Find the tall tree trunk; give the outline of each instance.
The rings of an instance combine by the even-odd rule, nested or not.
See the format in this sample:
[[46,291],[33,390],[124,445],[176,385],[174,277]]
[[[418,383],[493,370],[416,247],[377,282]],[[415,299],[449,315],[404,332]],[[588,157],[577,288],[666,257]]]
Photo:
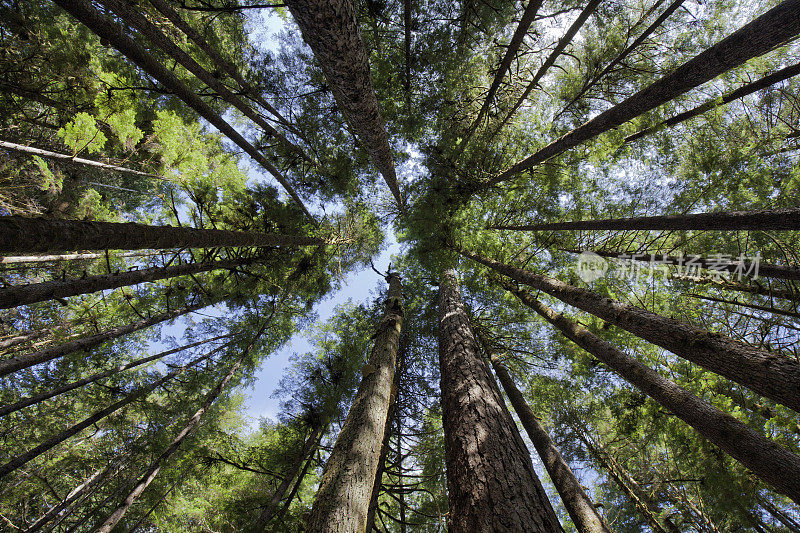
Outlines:
[[0,309],[9,308],[39,302],[90,293],[185,275],[189,275],[221,269],[232,269],[254,263],[257,259],[246,258],[240,259],[205,262],[189,263],[164,267],[156,267],[110,274],[89,276],[80,279],[66,280],[58,280],[4,288],[0,288]]
[[141,319],[125,325],[114,327],[100,333],[43,349],[29,354],[19,355],[0,361],[0,377],[34,365],[49,361],[78,351],[91,349],[108,341],[151,326],[166,321],[185,315],[209,305],[205,303],[199,303],[160,314],[147,319]]
[[625,138],[624,142],[629,143],[656,131],[679,124],[713,109],[739,99],[780,82],[800,74],[800,63],[787,67],[753,82],[747,84],[731,92],[688,110],[652,126],[643,129]]
[[495,136],[509,121],[539,83],[544,76],[564,50],[571,42],[577,33],[595,11],[602,0],[590,0],[577,18],[562,37],[557,43],[555,48],[545,60],[534,76],[532,80],[526,87],[522,94],[516,101],[510,110],[494,131]]
[[478,337],[481,342],[498,378],[522,424],[537,451],[577,530],[582,533],[611,533],[571,469],[551,440],[547,432],[531,409],[499,356],[490,351],[485,339],[478,330]]
[[372,82],[367,53],[360,34],[352,0],[288,0],[286,3],[301,31],[305,42],[310,46],[324,73],[338,107],[370,156],[373,163],[382,175],[401,209],[404,205],[398,185],[392,153]]
[[14,457],[4,465],[0,467],[0,479],[66,440],[97,423],[120,409],[133,402],[146,397],[158,387],[170,381],[186,369],[211,357],[219,348],[171,371],[159,379],[128,394],[122,399],[90,416],[82,421],[47,439],[39,445],[28,451]]
[[490,225],[488,229],[534,231],[532,230],[703,230],[707,231],[720,230],[800,230],[800,208],[784,208],[780,209],[753,211],[740,211],[658,216],[592,220],[521,225]]
[[569,103],[554,117],[553,122],[570,108],[600,80],[616,66],[622,62],[627,56],[641,44],[670,16],[682,5],[685,0],[674,0],[657,19],[647,28],[643,31],[641,35],[619,54],[598,74],[585,83],[577,95],[571,99]]
[[120,0],[102,0],[102,2],[130,26],[137,29],[141,34],[212,89],[226,102],[237,109],[271,136],[275,137],[278,141],[310,163],[315,163],[303,149],[290,142],[284,135],[279,132],[240,98],[231,92],[228,87],[206,70],[171,40],[143,15],[141,11],[126,1]]
[[[776,265],[759,262],[745,261],[735,261],[731,259],[716,259],[712,257],[703,257],[695,255],[677,256],[632,252],[617,252],[601,250],[594,250],[591,252],[602,257],[645,262],[657,265],[672,265],[687,268],[700,268],[735,274],[739,273],[743,276],[754,277],[767,277],[792,280],[800,280],[800,268],[788,266]],[[563,251],[580,254],[580,250],[567,249]]]
[[395,393],[393,389],[396,360],[403,319],[402,287],[399,274],[389,273],[387,280],[389,287],[384,315],[376,331],[375,342],[368,362],[362,370],[363,377],[359,385],[358,391],[330,455],[309,517],[307,530],[312,533],[333,532],[364,532],[366,525],[367,513],[374,481],[378,470],[382,441],[390,404]]
[[288,511],[295,496],[300,488],[309,468],[314,462],[314,458],[313,456],[316,450],[318,450],[322,437],[322,433],[320,433],[317,439],[314,450],[310,453],[289,494],[285,499],[282,507],[275,517],[276,524],[280,524],[283,518]]
[[0,350],[4,350],[27,342],[35,340],[52,333],[52,331],[48,329],[43,329],[16,334],[0,341]]
[[[105,253],[81,253],[79,254],[38,255],[28,256],[10,256],[0,257],[0,264],[36,263],[47,262],[70,261],[77,261],[95,259],[105,257]],[[141,257],[157,255],[162,252],[154,250],[152,251],[137,251],[114,254],[114,258],[135,257]]]
[[411,74],[411,36],[412,14],[412,0],[404,0],[403,14],[404,20],[404,66],[405,72],[404,87],[406,94],[407,113],[410,113],[410,104]]
[[276,118],[282,124],[295,133],[299,134],[298,130],[294,129],[290,122],[286,119],[255,90],[246,81],[235,66],[226,60],[193,28],[164,0],[149,0],[152,5],[209,57],[216,66],[224,71],[239,84],[241,88],[248,96]]
[[134,487],[119,506],[115,509],[96,531],[100,533],[110,533],[131,507],[155,478],[163,467],[165,462],[175,453],[199,424],[203,416],[222,392],[247,358],[258,339],[272,322],[267,320],[230,368],[225,376],[206,396],[202,405],[188,420],[186,424],[165,450],[153,461]]
[[768,312],[797,319],[800,319],[800,313],[798,313],[772,307],[764,306],[742,302],[728,300],[707,296],[695,294],[689,294],[691,297],[703,300],[719,303],[734,305]]
[[439,288],[439,346],[441,394],[449,507],[448,530],[454,533],[484,531],[561,532],[561,527],[532,465],[529,454],[491,374],[488,364],[481,356],[462,302],[455,271],[445,270]]
[[740,384],[764,396],[800,412],[800,363],[782,355],[764,351],[716,333],[711,333],[685,323],[659,315],[641,308],[603,297],[589,290],[572,286],[555,279],[529,272],[466,252],[462,254],[520,283],[533,287],[628,331],[679,356]]
[[109,249],[133,250],[140,249],[189,248],[195,247],[284,246],[289,247],[319,245],[325,243],[320,239],[310,237],[211,229],[202,229],[167,226],[152,226],[135,223],[118,223],[81,220],[67,220],[8,216],[0,218],[0,252],[34,253],[41,252],[62,252],[74,250]]
[[152,178],[160,180],[169,181],[161,176],[111,164],[86,159],[72,156],[73,155],[58,153],[33,147],[0,140],[0,148],[2,148],[15,151],[67,162],[100,168],[126,174]]
[[95,34],[109,42],[112,46],[145,71],[156,79],[193,109],[243,150],[276,179],[304,212],[309,219],[316,224],[314,217],[309,212],[294,189],[280,171],[262,154],[196,94],[141,46],[127,35],[124,29],[118,24],[102,14],[87,0],[54,0],[54,2],[92,30]]
[[557,328],[568,338],[599,360],[606,364],[619,375],[670,411],[693,428],[701,435],[724,451],[777,490],[800,504],[800,458],[728,414],[722,412],[590,332],[585,328],[545,305],[525,291],[518,289],[509,283],[504,283],[505,287],[523,302]]
[[74,382],[68,383],[36,395],[24,398],[12,404],[8,404],[0,407],[0,417],[30,406],[54,397],[87,385],[123,371],[160,359],[169,355],[231,336],[229,335],[222,335],[193,343],[173,349],[161,352],[157,354],[136,360],[126,364],[117,366]]
[[754,57],[761,56],[800,33],[800,0],[784,0],[783,2],[721,41],[635,94],[536,152],[488,181],[486,185],[495,185],[512,177],[522,171],[539,164],[624,123],[673,99]]

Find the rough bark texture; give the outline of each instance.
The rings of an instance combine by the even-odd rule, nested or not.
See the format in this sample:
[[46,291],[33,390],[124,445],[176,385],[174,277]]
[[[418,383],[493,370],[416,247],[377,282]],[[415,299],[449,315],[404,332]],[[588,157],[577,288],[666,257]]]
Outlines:
[[117,223],[80,220],[65,220],[8,216],[0,218],[0,252],[62,252],[74,250],[91,250],[118,249],[127,250],[142,249],[230,247],[245,246],[303,246],[324,244],[320,238],[210,229],[201,229],[167,226],[151,226],[135,223]]
[[[81,261],[105,257],[105,253],[81,253],[79,254],[66,254],[44,255],[20,256],[10,256],[0,257],[0,264],[38,263],[43,262],[74,261],[73,260]],[[161,251],[136,251],[134,252],[119,253],[114,255],[115,258],[148,256],[157,255]]]
[[[755,273],[759,277],[768,277],[781,279],[800,280],[800,269],[795,267],[776,265],[759,262],[757,273],[753,262],[744,262],[740,265],[732,259],[719,260],[692,255],[687,255],[682,257],[659,254],[653,254],[633,252],[616,252],[600,250],[594,250],[593,253],[603,257],[629,260],[633,259],[638,261],[650,263],[681,266],[696,266],[701,268],[715,270],[719,272],[726,272],[735,273],[740,270],[744,276],[749,271],[748,277],[754,277]],[[583,251],[568,249],[563,251],[579,254]]]
[[39,302],[127,286],[185,275],[194,274],[220,269],[230,269],[253,263],[254,259],[241,259],[237,260],[224,260],[212,262],[202,262],[135,270],[111,274],[90,276],[84,278],[64,281],[58,280],[4,288],[0,289],[0,309],[9,308]]
[[112,328],[97,334],[53,346],[28,354],[19,355],[0,361],[0,377],[4,376],[22,369],[58,358],[77,351],[91,349],[105,342],[178,317],[202,308],[209,304],[202,303],[192,305],[157,315],[147,319],[141,319],[125,325]]
[[752,58],[762,55],[797,35],[800,31],[800,0],[786,0],[780,4],[647,87],[536,152],[490,180],[488,184],[493,185],[506,180],[524,170],[541,163],[626,122],[671,100]]
[[489,229],[534,231],[535,230],[796,230],[800,229],[800,208],[784,208],[782,209],[751,211],[740,211],[678,215],[589,220],[581,221],[533,224],[529,225],[490,225]]
[[366,528],[367,514],[374,482],[378,469],[382,442],[390,405],[395,393],[393,388],[396,360],[403,319],[402,288],[398,274],[391,273],[388,277],[389,289],[384,316],[379,324],[369,362],[362,370],[363,377],[352,405],[326,465],[308,522],[307,530],[312,533],[326,532],[335,533],[353,532],[364,533]]
[[686,111],[678,114],[662,122],[639,131],[625,138],[623,142],[631,142],[663,128],[674,126],[715,108],[726,104],[800,74],[800,63],[779,70],[779,71],[751,83],[745,85],[727,94]]
[[800,458],[733,417],[717,409],[610,344],[568,318],[548,307],[526,292],[515,288],[510,284],[503,284],[524,303],[556,327],[568,338],[608,366],[626,380],[670,411],[767,483],[800,504]]
[[117,366],[107,370],[77,381],[71,382],[30,397],[22,399],[12,404],[8,404],[0,407],[0,417],[41,402],[56,396],[87,385],[123,371],[157,360],[172,354],[227,337],[227,335],[207,339],[173,349],[161,352],[157,354],[136,360],[126,364]]
[[562,530],[543,488],[533,468],[529,453],[505,404],[487,363],[481,355],[462,302],[454,270],[444,271],[439,288],[439,347],[442,412],[445,441],[446,467],[449,507],[449,532],[458,533],[491,532],[558,532]]
[[127,35],[124,29],[118,24],[102,14],[87,0],[53,0],[56,4],[66,10],[100,37],[109,41],[112,46],[166,87],[237,145],[275,178],[302,209],[311,221],[316,222],[294,189],[278,169],[251,144],[196,94],[142,47]]
[[522,424],[538,453],[570,516],[578,531],[582,533],[610,533],[593,504],[569,466],[560,453],[516,386],[510,374],[498,356],[491,356],[491,362],[497,376]]
[[722,335],[705,331],[691,325],[665,317],[638,307],[603,297],[589,290],[572,286],[555,279],[529,272],[466,252],[461,252],[466,256],[497,271],[521,283],[543,291],[569,304],[603,319],[679,356],[751,389],[755,392],[800,412],[800,363],[782,355],[760,350]]
[[338,106],[350,126],[355,132],[377,168],[384,178],[400,207],[404,205],[399,190],[392,153],[372,82],[367,53],[360,34],[352,0],[290,0],[286,3],[301,30],[305,42],[310,46],[322,69]]

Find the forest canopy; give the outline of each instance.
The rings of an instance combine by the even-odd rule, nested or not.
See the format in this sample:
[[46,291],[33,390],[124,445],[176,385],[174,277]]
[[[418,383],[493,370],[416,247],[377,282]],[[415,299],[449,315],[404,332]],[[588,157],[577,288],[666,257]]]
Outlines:
[[[0,531],[329,532],[483,531],[578,532],[800,532],[800,45],[800,0],[585,0],[578,2],[475,0],[0,0]],[[272,394],[278,411],[254,420],[247,397]]]

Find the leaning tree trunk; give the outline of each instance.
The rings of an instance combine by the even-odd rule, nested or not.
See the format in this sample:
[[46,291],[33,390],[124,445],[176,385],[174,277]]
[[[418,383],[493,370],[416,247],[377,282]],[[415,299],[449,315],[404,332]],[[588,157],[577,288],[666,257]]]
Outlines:
[[[27,256],[8,256],[0,257],[0,264],[38,263],[45,262],[72,261],[78,261],[102,258],[106,256],[105,253],[80,253],[78,254],[37,255]],[[138,257],[142,257],[158,255],[162,251],[154,250],[149,251],[139,251],[119,253],[114,254],[113,258]]]
[[462,302],[454,270],[446,270],[442,277],[439,290],[439,346],[441,395],[449,508],[449,531],[455,533],[483,531],[559,532],[561,528],[544,490],[533,468],[529,453],[504,402],[486,361],[481,356]]
[[155,478],[163,467],[165,462],[175,453],[199,424],[203,416],[222,392],[248,357],[255,344],[270,324],[268,319],[240,355],[220,382],[207,394],[203,403],[169,445],[149,466],[141,478],[119,506],[113,511],[100,527],[95,530],[99,533],[110,533]]
[[726,72],[752,58],[760,56],[800,34],[800,0],[784,0],[783,2],[713,46],[620,103],[546,146],[527,158],[515,164],[487,182],[488,187],[507,180],[519,173],[543,162],[647,112]]
[[538,453],[577,530],[582,533],[610,533],[599,513],[569,466],[551,440],[547,432],[531,409],[499,356],[490,352],[482,335],[478,331],[478,337],[482,344],[500,382],[521,422]]
[[125,325],[112,328],[97,334],[81,338],[58,345],[53,346],[28,354],[19,355],[0,361],[0,377],[34,365],[49,361],[78,351],[91,349],[106,342],[159,323],[174,319],[205,307],[210,304],[200,303],[160,314],[147,319],[142,319]]
[[0,407],[0,417],[2,417],[27,407],[37,404],[54,397],[98,381],[105,378],[135,367],[154,361],[175,353],[228,337],[229,335],[223,335],[203,340],[136,360],[126,364],[117,366],[76,381],[65,384],[33,396]]
[[195,274],[220,269],[230,269],[254,263],[257,259],[237,259],[209,262],[189,263],[164,267],[156,267],[110,274],[89,276],[79,279],[62,281],[56,280],[19,286],[14,286],[0,289],[0,309],[9,308],[39,302],[90,293],[185,275]]
[[307,530],[312,533],[329,532],[363,532],[366,526],[367,514],[374,482],[378,469],[384,431],[390,405],[396,392],[393,388],[396,360],[403,319],[402,289],[400,277],[395,273],[389,273],[387,280],[389,287],[384,315],[378,327],[369,361],[362,369],[363,376],[355,398],[329,458],[309,517]]
[[519,282],[545,292],[569,304],[609,322],[700,366],[749,388],[755,392],[800,412],[800,363],[782,355],[761,350],[746,344],[649,311],[635,306],[606,298],[586,289],[575,287],[555,279],[529,272],[473,254],[461,251],[463,255]]
[[693,428],[701,435],[720,448],[779,492],[800,503],[800,458],[728,414],[722,412],[590,332],[585,328],[545,305],[525,291],[519,290],[509,283],[504,283],[505,287],[523,302],[556,327],[568,338],[608,366],[626,380],[670,411]]
[[300,488],[309,468],[314,462],[314,454],[319,447],[323,435],[320,433],[315,444],[314,449],[308,457],[293,486],[291,491],[285,499],[282,507],[275,516],[276,524],[280,524],[283,518],[289,509],[291,504]]
[[707,231],[722,230],[747,230],[751,231],[762,230],[800,230],[800,208],[784,208],[780,209],[755,211],[743,211],[638,217],[534,224],[526,225],[489,225],[488,229],[533,231],[538,230],[703,230]]
[[338,107],[370,156],[372,161],[384,178],[401,209],[404,205],[398,185],[392,153],[373,87],[367,53],[360,34],[354,6],[352,0],[288,0],[286,3],[301,30],[304,41],[310,46],[324,73]]
[[102,39],[106,40],[117,50],[157,80],[226,136],[272,175],[278,181],[311,221],[316,222],[297,193],[280,171],[259,151],[175,75],[128,35],[123,27],[102,14],[87,0],[52,0],[89,28]]
[[129,250],[143,249],[233,247],[243,246],[266,247],[278,246],[291,247],[325,244],[323,240],[311,237],[211,229],[202,229],[167,226],[152,226],[135,223],[119,223],[78,220],[66,220],[9,216],[0,218],[0,252],[32,253],[61,252],[76,250],[118,249]]

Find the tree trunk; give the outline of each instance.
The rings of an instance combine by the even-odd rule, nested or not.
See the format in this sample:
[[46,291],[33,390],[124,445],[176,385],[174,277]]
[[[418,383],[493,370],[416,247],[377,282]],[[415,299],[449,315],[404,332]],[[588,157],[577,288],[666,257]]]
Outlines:
[[129,394],[124,398],[90,416],[82,421],[51,437],[32,449],[14,457],[7,463],[0,467],[0,479],[64,441],[90,427],[127,405],[147,396],[157,388],[170,381],[186,369],[211,357],[219,348],[173,370],[154,382]]
[[367,53],[361,38],[352,0],[288,0],[286,4],[301,30],[304,41],[309,45],[320,65],[338,106],[350,126],[354,130],[376,167],[383,177],[401,209],[404,205],[398,185],[392,153],[373,87]]
[[[716,259],[712,257],[703,257],[695,255],[677,256],[632,252],[616,252],[600,250],[590,252],[603,257],[624,260],[633,260],[652,264],[677,266],[689,269],[696,267],[721,272],[726,272],[751,277],[766,277],[793,280],[800,280],[800,268],[788,266],[777,265],[742,260],[738,262],[731,259]],[[579,254],[583,252],[579,250],[567,249],[562,251]]]
[[446,471],[449,506],[448,530],[454,533],[484,531],[561,532],[561,527],[532,465],[529,454],[491,374],[487,362],[481,357],[462,302],[455,272],[447,269],[443,274],[439,288],[439,347],[442,412],[445,442]]
[[532,80],[526,87],[523,93],[517,100],[508,113],[497,127],[494,133],[495,136],[509,121],[535,88],[547,72],[570,43],[580,29],[597,8],[602,0],[590,0],[584,9],[562,37],[557,43],[555,48],[537,71]]
[[695,294],[689,294],[691,297],[703,300],[719,303],[741,306],[746,308],[759,310],[768,312],[797,319],[800,319],[800,313],[798,313],[772,307],[764,306],[742,302],[728,300]]
[[762,230],[800,230],[800,208],[784,208],[780,209],[755,211],[741,211],[640,217],[532,224],[528,225],[490,225],[488,229],[533,231],[537,230],[702,230],[706,231],[723,230],[747,230],[751,231]]
[[[95,259],[105,257],[105,253],[82,253],[80,254],[39,255],[27,256],[10,256],[0,257],[0,264],[36,263],[47,262],[70,261],[77,261]],[[136,251],[114,254],[114,258],[153,256],[162,252],[160,251]]]
[[52,333],[52,330],[39,330],[31,331],[10,336],[9,338],[0,341],[0,350],[4,350],[27,342],[35,340]]
[[107,40],[112,46],[146,72],[152,76],[220,131],[243,150],[276,179],[304,212],[309,219],[316,224],[314,217],[309,212],[294,189],[273,164],[196,94],[141,46],[127,35],[124,29],[118,24],[102,14],[87,0],[53,0],[56,4],[63,8],[88,27],[101,38]]
[[315,449],[310,453],[289,494],[286,498],[282,507],[275,518],[276,524],[280,524],[285,515],[290,507],[293,500],[301,486],[309,468],[315,460],[313,456],[315,452],[319,447],[322,436],[321,432],[315,445]]
[[72,156],[73,155],[58,153],[29,146],[22,145],[6,141],[0,140],[0,148],[2,148],[62,161],[100,168],[126,174],[151,178],[165,181],[169,181],[161,176],[115,165],[105,163]]
[[396,360],[403,319],[402,287],[399,275],[391,272],[387,277],[389,288],[384,315],[378,327],[369,361],[362,369],[363,376],[355,398],[328,460],[311,512],[307,529],[310,533],[335,532],[364,532],[373,484],[378,470],[382,439],[390,405],[396,392],[393,388]]
[[783,2],[710,48],[706,50],[649,86],[639,91],[622,102],[592,119],[523,160],[488,181],[486,185],[495,185],[512,177],[522,171],[537,165],[663,104],[749,60],[764,54],[794,37],[800,32],[800,0],[784,0]]
[[571,469],[551,440],[547,432],[529,406],[524,397],[517,387],[500,357],[488,350],[486,340],[478,332],[478,338],[482,343],[498,378],[522,424],[538,453],[578,532],[585,533],[611,533]]
[[7,216],[0,218],[0,252],[35,253],[98,249],[115,249],[132,250],[141,249],[233,247],[244,246],[264,247],[279,246],[293,247],[324,244],[321,239],[310,237],[211,229],[202,229],[167,226],[152,226],[135,223],[118,223],[81,220],[66,220]]
[[462,254],[521,283],[543,291],[569,304],[609,322],[700,366],[747,387],[755,392],[800,412],[800,363],[779,354],[766,352],[716,333],[707,332],[694,326],[671,319],[632,305],[605,298],[589,290],[575,287],[555,279],[529,272],[466,252]]
[[404,20],[404,65],[405,71],[404,88],[406,93],[407,113],[410,113],[410,100],[411,78],[411,35],[412,13],[412,0],[404,0],[403,14]]
[[164,267],[156,267],[111,274],[88,276],[83,278],[63,281],[58,280],[4,288],[0,288],[0,309],[5,309],[33,303],[90,293],[185,275],[195,274],[220,269],[230,269],[254,263],[256,259],[239,259],[208,262],[189,263]]
[[141,11],[124,0],[102,0],[102,2],[130,26],[137,29],[141,34],[212,89],[227,103],[236,108],[268,134],[274,137],[287,148],[301,156],[305,160],[313,164],[314,162],[301,148],[292,143],[242,100],[230,91],[228,87],[206,70],[171,40],[143,15]]
[[41,402],[59,395],[95,382],[110,376],[135,367],[160,359],[169,355],[224,338],[230,335],[223,335],[197,342],[173,349],[161,352],[157,354],[136,360],[126,364],[117,366],[107,370],[77,381],[72,382],[10,404],[0,407],[0,417],[2,417],[19,410]]
[[745,85],[731,92],[688,110],[652,126],[645,128],[625,138],[624,142],[629,143],[656,131],[679,124],[713,109],[739,99],[780,82],[800,74],[800,63],[779,70],[754,82]]
[[515,288],[512,284],[506,282],[504,286],[524,303],[561,331],[564,335],[599,360],[606,364],[627,381],[659,403],[693,428],[701,435],[717,446],[778,491],[800,504],[800,458],[733,417],[717,409],[587,330],[561,314],[546,306],[526,292]]
[[100,533],[110,533],[134,503],[160,472],[164,464],[180,447],[183,442],[199,424],[202,418],[229,382],[234,376],[250,353],[256,342],[271,323],[268,319],[257,333],[238,359],[233,364],[225,376],[206,396],[202,405],[193,415],[167,448],[153,461],[135,486],[122,502],[96,531]]

